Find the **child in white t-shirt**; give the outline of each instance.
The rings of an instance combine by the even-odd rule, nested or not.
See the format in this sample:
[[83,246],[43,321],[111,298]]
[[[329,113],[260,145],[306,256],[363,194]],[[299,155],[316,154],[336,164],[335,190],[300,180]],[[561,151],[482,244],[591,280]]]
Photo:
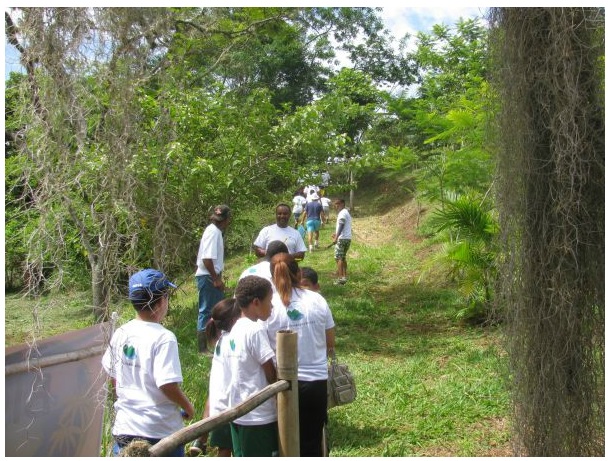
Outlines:
[[274,348],[276,333],[280,330],[291,330],[297,333],[299,413],[300,457],[323,456],[322,447],[323,427],[327,419],[327,384],[328,372],[327,365],[329,352],[335,348],[335,323],[327,302],[322,295],[312,290],[304,288],[302,272],[293,257],[287,254],[277,254],[272,258],[270,267],[273,281],[277,289],[272,300],[274,308],[272,314],[265,323],[270,342]]
[[[192,419],[194,412],[193,406],[181,389],[182,377],[176,336],[160,324],[167,314],[170,289],[177,287],[162,273],[153,269],[145,269],[134,274],[129,281],[129,297],[136,311],[136,317],[116,330],[102,359],[103,367],[111,379],[116,398],[114,406],[116,414],[112,430],[115,441],[112,454],[118,455],[120,451],[135,439],[143,439],[153,445],[182,428],[184,419]],[[184,456],[184,447],[180,446],[169,456]]]
[[[235,323],[241,317],[241,309],[236,303],[235,298],[225,298],[214,306],[211,313],[211,317],[206,325],[207,344],[212,347],[213,354],[210,372],[208,397],[202,419],[219,414],[228,409],[226,387],[226,379],[223,374],[223,365],[220,355],[220,346]],[[225,457],[231,457],[233,452],[230,423],[228,423],[210,431],[210,446],[218,448],[218,456]],[[189,447],[189,456],[206,455],[208,433],[204,433]]]
[[[250,396],[276,381],[275,354],[271,347],[266,331],[258,320],[265,321],[271,314],[273,293],[271,283],[266,279],[255,276],[246,276],[239,281],[235,291],[236,301],[241,310],[241,316],[235,323],[229,333],[223,336],[219,349],[219,357],[223,364],[224,387],[227,398],[227,406],[232,408],[243,402]],[[231,431],[234,456],[252,456],[263,457],[278,456],[278,434],[276,400],[271,398],[245,415],[238,418],[231,423]]]

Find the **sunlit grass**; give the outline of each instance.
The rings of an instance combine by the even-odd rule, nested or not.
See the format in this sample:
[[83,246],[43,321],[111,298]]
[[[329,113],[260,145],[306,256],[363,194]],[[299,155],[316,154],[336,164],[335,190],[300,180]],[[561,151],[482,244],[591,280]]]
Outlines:
[[[336,322],[338,356],[349,364],[358,382],[358,397],[356,403],[330,410],[330,440],[333,456],[475,456],[508,454],[508,430],[504,422],[508,412],[508,398],[503,379],[504,363],[499,345],[499,331],[466,327],[456,323],[457,297],[452,289],[417,282],[419,262],[414,258],[414,248],[403,248],[395,243],[371,248],[355,240],[349,254],[348,285],[333,286],[335,267],[332,249],[309,252],[302,264],[314,267],[319,273],[322,292],[329,302]],[[194,332],[196,291],[193,283],[191,292],[186,294],[192,305],[171,316],[174,331],[178,331],[183,363],[189,364],[185,373],[185,387],[201,409],[206,387],[200,383],[208,379],[209,359],[197,355]],[[227,273],[233,284],[244,267],[237,264]],[[322,230],[321,243],[330,237],[331,225]]]
[[[348,255],[348,283],[344,286],[333,286],[335,267],[332,249],[321,249],[329,243],[333,224],[322,227],[320,250],[307,254],[303,264],[315,268],[319,274],[322,293],[328,301],[336,321],[337,353],[340,359],[348,363],[357,381],[358,397],[354,403],[329,410],[331,456],[511,456],[509,445],[509,401],[504,379],[506,363],[500,344],[501,333],[498,329],[468,327],[457,322],[455,315],[461,307],[454,288],[434,268],[423,277],[422,254],[431,250],[432,241],[409,242],[402,237],[402,229],[387,228],[387,238],[374,244],[366,239],[367,232],[356,217],[354,227],[356,236]],[[210,358],[198,353],[196,340],[197,294],[193,274],[186,274],[179,280],[181,287],[172,298],[165,325],[177,335],[184,381],[183,388],[195,405],[198,417],[202,414],[208,387]],[[81,293],[46,305],[42,302],[40,309],[46,334],[80,327],[89,320],[90,311],[84,311],[82,305],[89,302]],[[27,329],[30,301],[15,296],[6,298],[6,340],[18,341],[20,328]],[[242,254],[228,258],[225,274],[229,281],[229,295],[234,289],[239,273],[253,261]],[[133,317],[133,310],[127,302],[117,306],[122,322]]]

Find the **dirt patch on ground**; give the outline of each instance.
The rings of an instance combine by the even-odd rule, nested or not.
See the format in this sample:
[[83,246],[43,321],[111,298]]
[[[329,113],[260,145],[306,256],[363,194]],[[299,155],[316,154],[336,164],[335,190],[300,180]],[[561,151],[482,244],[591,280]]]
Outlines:
[[397,229],[400,236],[415,244],[419,244],[424,239],[417,234],[418,228],[423,215],[427,210],[421,207],[413,200],[409,200],[404,204],[394,208],[386,213],[379,215],[371,215],[364,217],[353,217],[354,225],[353,233],[356,240],[369,246],[375,247],[390,243],[397,238]]
[[[481,442],[481,446],[487,446],[486,450],[474,455],[478,457],[514,457],[511,441],[508,436],[506,440],[497,441],[498,435],[504,433],[509,434],[508,422],[506,418],[487,418],[472,425],[468,431],[471,433],[477,433]],[[459,453],[459,449],[451,444],[441,446],[431,447],[422,452],[420,456],[433,457],[455,457]]]

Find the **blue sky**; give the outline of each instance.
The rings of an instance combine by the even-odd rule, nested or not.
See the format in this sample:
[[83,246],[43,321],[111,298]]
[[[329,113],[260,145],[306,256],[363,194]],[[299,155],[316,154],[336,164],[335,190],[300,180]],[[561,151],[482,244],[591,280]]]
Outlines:
[[[384,5],[378,5],[383,7],[383,11],[382,16],[387,26],[393,33],[397,41],[407,33],[414,37],[418,31],[429,32],[434,24],[445,24],[453,27],[459,18],[483,18],[487,11],[487,7],[467,6],[447,6],[447,2],[445,6],[417,7],[400,7]],[[5,79],[10,71],[19,69],[18,57],[14,48],[8,45],[5,39],[5,57],[4,61],[5,71]],[[357,5],[355,6],[367,6],[369,5]]]

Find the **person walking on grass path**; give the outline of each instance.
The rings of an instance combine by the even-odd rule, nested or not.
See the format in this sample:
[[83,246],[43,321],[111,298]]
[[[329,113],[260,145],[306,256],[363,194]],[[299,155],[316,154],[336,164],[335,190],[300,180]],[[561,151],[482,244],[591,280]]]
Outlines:
[[284,203],[277,204],[275,213],[276,219],[276,223],[263,228],[259,233],[253,244],[253,248],[257,257],[264,257],[270,243],[275,240],[281,241],[287,246],[289,253],[293,255],[297,260],[303,259],[307,249],[299,231],[288,224],[292,213],[290,206]]
[[205,229],[201,238],[196,261],[197,267],[195,275],[198,291],[198,306],[197,335],[198,349],[201,354],[207,352],[207,344],[205,328],[213,307],[224,298],[225,285],[222,276],[222,272],[224,268],[224,249],[223,234],[231,220],[231,209],[226,205],[218,205],[210,216],[210,223]]
[[331,201],[332,200],[325,196],[320,195],[320,201],[323,208],[324,218],[323,224],[328,224],[329,218]]
[[306,200],[301,189],[296,191],[294,196],[292,200],[293,204],[293,208],[292,210],[294,218],[294,224],[297,224],[302,213],[304,207],[306,203]]
[[346,256],[351,244],[352,234],[352,218],[345,206],[345,199],[335,199],[334,204],[337,214],[336,227],[335,231],[332,235],[333,242],[335,245],[335,257],[337,268],[338,279],[333,283],[337,285],[344,285],[347,281],[347,263]]
[[[119,456],[120,451],[137,439],[144,440],[152,445],[183,428],[183,419],[191,419],[195,411],[193,405],[181,389],[182,376],[176,335],[161,325],[168,312],[170,291],[177,287],[161,272],[154,269],[144,269],[132,275],[129,280],[129,298],[136,312],[136,317],[116,330],[102,358],[102,366],[111,379],[112,387],[116,400],[114,404],[115,416],[112,432],[114,438],[113,455]],[[180,445],[169,456],[184,456],[184,446]]]
[[301,220],[305,219],[306,223],[306,228],[308,235],[308,239],[309,251],[312,252],[314,248],[318,248],[319,244],[319,234],[322,221],[324,218],[323,208],[320,202],[319,197],[315,192],[312,196],[312,200],[306,204],[304,211],[304,216]]

